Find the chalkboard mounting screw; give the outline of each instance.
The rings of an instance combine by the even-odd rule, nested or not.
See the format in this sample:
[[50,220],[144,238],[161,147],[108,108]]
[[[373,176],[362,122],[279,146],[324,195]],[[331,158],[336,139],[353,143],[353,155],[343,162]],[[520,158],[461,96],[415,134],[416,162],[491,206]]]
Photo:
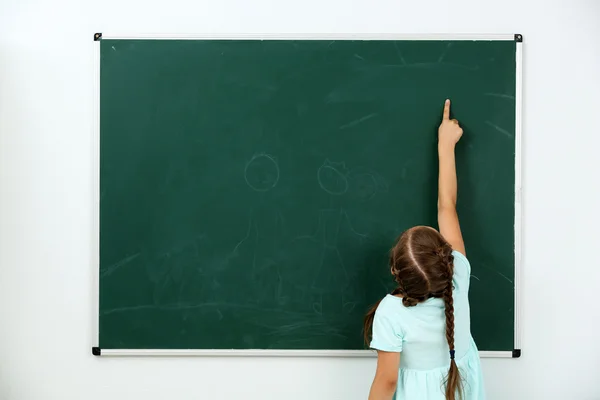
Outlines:
[[518,42],[522,42],[523,40],[523,36],[520,34],[515,34],[514,37],[515,41]]
[[99,347],[92,347],[92,354],[95,356],[101,356],[101,348]]
[[512,353],[512,357],[515,358],[519,358],[521,355],[521,349],[514,349]]
[[102,33],[95,33],[94,36],[94,41],[98,41],[101,40],[102,36]]

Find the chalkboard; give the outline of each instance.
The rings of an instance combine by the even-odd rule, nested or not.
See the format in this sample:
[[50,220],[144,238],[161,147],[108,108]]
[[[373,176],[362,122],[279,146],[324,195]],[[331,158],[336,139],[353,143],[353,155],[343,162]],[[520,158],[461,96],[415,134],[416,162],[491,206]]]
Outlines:
[[100,150],[99,347],[106,349],[267,349],[362,350],[362,318],[368,307],[394,288],[388,265],[388,251],[401,231],[418,224],[436,225],[437,167],[436,139],[444,98],[452,98],[454,114],[466,131],[457,149],[459,212],[473,275],[471,285],[472,331],[481,351],[512,351],[515,344],[515,131],[516,41],[274,40],[100,40]]

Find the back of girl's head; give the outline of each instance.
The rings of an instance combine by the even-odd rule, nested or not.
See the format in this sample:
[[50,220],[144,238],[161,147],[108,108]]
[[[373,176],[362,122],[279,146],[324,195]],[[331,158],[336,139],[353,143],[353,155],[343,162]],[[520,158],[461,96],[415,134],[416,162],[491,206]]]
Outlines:
[[451,247],[435,229],[423,226],[419,226],[410,229],[401,235],[390,254],[390,268],[398,285],[397,292],[402,295],[405,306],[412,306],[431,297],[443,297],[444,291],[451,283],[453,270],[451,266],[453,259]]
[[[454,357],[454,311],[452,291],[452,282],[454,267],[453,262],[452,247],[434,228],[419,226],[408,230],[401,235],[392,249],[390,256],[390,269],[397,283],[397,287],[392,294],[401,295],[404,306],[411,307],[430,298],[443,298],[445,305],[446,331],[445,333],[450,352],[450,367],[446,382],[446,400],[454,400],[457,392],[462,398],[462,391],[459,372]],[[374,315],[379,303],[370,309],[366,316],[364,325],[365,341],[369,340],[371,334]]]

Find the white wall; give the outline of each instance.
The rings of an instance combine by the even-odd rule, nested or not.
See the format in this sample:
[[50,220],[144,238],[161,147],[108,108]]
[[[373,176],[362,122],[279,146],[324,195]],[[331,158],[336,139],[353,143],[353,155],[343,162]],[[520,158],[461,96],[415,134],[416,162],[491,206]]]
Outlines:
[[600,399],[600,341],[598,337],[600,306],[597,295],[600,284],[600,244],[597,230],[600,218],[600,1],[528,1],[520,0],[490,1],[314,0],[293,1],[271,0],[107,0],[94,2],[89,0],[0,0],[0,399],[189,399],[365,399],[375,364],[371,359],[103,359],[91,357],[91,219],[92,33],[97,32],[193,33],[212,32],[329,32],[416,33],[420,32],[523,33],[525,38],[525,74],[523,356],[520,360],[483,360],[489,399]]

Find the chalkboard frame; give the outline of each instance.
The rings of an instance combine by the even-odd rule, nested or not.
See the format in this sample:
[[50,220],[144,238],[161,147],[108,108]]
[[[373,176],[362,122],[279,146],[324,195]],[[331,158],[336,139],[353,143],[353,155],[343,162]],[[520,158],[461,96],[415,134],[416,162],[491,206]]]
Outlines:
[[521,287],[522,265],[522,153],[523,65],[523,38],[521,34],[197,34],[193,35],[171,34],[112,34],[94,33],[94,57],[93,68],[94,88],[93,111],[92,148],[91,158],[92,162],[92,257],[91,264],[93,281],[92,286],[92,355],[97,356],[150,356],[157,357],[204,356],[223,356],[326,357],[373,357],[376,353],[370,350],[280,350],[196,349],[174,350],[152,349],[103,349],[99,347],[99,309],[100,229],[100,40],[105,39],[169,40],[404,40],[417,41],[421,40],[510,41],[516,41],[515,100],[515,204],[514,227],[515,231],[514,320],[514,351],[480,351],[480,356],[488,358],[518,358],[521,354]]

